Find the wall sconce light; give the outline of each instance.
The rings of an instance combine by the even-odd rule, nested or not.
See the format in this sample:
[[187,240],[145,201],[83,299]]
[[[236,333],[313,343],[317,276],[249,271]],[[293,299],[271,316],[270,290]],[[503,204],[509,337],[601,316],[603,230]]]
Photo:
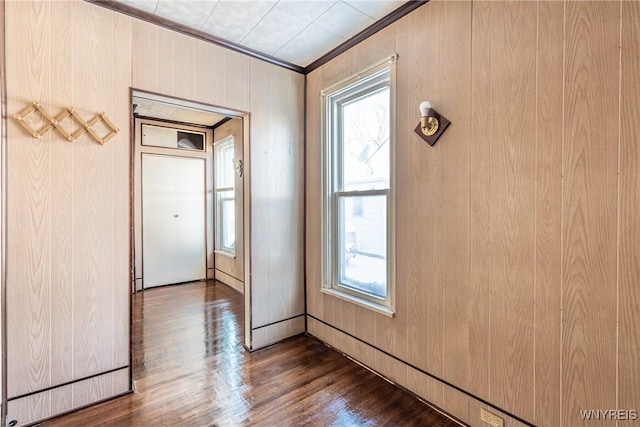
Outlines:
[[421,137],[421,138],[431,146],[435,145],[436,142],[449,125],[451,121],[449,121],[434,110],[429,101],[423,101],[420,105],[421,121],[413,131]]

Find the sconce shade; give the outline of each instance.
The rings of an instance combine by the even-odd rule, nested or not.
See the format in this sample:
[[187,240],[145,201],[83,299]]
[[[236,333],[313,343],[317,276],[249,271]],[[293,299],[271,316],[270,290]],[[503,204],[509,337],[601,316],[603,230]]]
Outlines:
[[[432,108],[427,108],[426,114],[422,111],[424,103],[428,104],[428,102],[423,102],[420,107],[422,119],[413,131],[431,146],[434,146],[438,139],[450,124],[450,121],[438,113]],[[429,135],[424,133],[422,124],[423,120],[427,124],[431,125],[433,122],[436,131]]]

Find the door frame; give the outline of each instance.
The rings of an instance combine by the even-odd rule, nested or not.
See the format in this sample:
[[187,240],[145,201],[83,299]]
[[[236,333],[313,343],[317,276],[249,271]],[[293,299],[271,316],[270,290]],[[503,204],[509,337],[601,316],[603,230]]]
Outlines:
[[[163,103],[224,115],[230,118],[242,119],[243,141],[243,225],[244,278],[244,321],[243,344],[246,349],[251,349],[251,209],[251,166],[250,147],[251,135],[250,131],[251,113],[247,111],[170,96],[146,90],[130,87],[130,170],[130,313],[130,366],[133,366],[133,324],[134,320],[133,305],[133,297],[136,292],[135,259],[135,236],[136,214],[135,206],[136,189],[135,185],[136,163],[136,120],[133,109],[133,96],[140,96]],[[131,387],[133,387],[133,369],[130,369],[130,377]],[[213,137],[210,142],[213,144]],[[208,160],[213,161],[212,157]]]
[[[211,195],[213,174],[212,130],[200,127],[173,123],[144,117],[146,118],[134,118],[134,150],[133,167],[134,171],[133,184],[133,207],[134,211],[133,224],[133,235],[134,239],[133,252],[134,266],[133,264],[134,281],[133,292],[141,291],[145,289],[143,277],[144,267],[143,234],[143,205],[142,158],[145,154],[172,157],[201,159],[205,160],[205,278],[211,278],[208,273],[213,271],[213,207]],[[142,128],[144,124],[182,130],[205,133],[205,151],[196,151],[142,145]]]

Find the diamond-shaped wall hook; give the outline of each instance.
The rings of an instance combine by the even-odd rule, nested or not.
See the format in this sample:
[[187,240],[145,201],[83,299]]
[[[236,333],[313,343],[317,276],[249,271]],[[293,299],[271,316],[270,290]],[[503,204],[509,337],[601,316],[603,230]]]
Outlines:
[[[22,126],[35,138],[40,138],[52,129],[52,126],[49,119],[50,117],[37,101],[33,101],[31,105],[29,105],[22,110],[18,113],[13,116],[18,122]],[[27,118],[31,116],[31,115],[36,112],[46,120],[50,122],[38,130],[32,128],[27,121]]]
[[[13,116],[18,122],[22,126],[35,138],[40,138],[50,131],[55,128],[67,141],[73,142],[85,133],[88,133],[98,143],[103,144],[115,136],[119,130],[103,112],[96,114],[89,122],[85,122],[78,114],[73,107],[69,107],[53,117],[42,107],[38,101],[33,101],[30,105],[26,107],[21,111]],[[45,126],[38,130],[34,130],[25,119],[30,115],[36,111],[48,122]],[[81,127],[72,134],[66,131],[61,123],[71,116]],[[99,122],[103,122],[109,131],[103,138],[91,128]]]

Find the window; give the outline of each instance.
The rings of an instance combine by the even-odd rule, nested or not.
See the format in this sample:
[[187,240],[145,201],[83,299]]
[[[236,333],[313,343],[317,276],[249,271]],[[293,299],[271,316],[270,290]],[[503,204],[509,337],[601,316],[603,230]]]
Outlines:
[[215,230],[215,250],[220,253],[235,256],[235,182],[234,137],[230,136],[214,144],[215,174],[214,192],[216,205],[215,210],[216,225]]
[[323,210],[324,220],[323,291],[371,308],[388,315],[392,315],[394,306],[394,287],[393,178],[394,68],[395,56],[322,92],[324,117],[323,160],[324,183]]

